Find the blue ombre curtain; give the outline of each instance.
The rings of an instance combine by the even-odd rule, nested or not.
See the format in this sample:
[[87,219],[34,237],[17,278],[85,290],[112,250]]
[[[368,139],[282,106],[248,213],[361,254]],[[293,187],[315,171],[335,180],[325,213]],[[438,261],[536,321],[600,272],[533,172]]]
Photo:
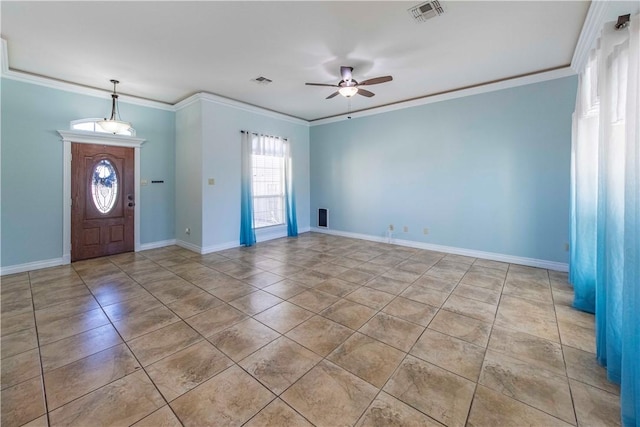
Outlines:
[[251,246],[256,243],[256,239],[253,214],[252,163],[252,144],[253,136],[250,132],[242,131],[241,134],[241,216],[240,239],[240,245]]
[[297,219],[294,186],[293,182],[292,165],[291,146],[289,140],[284,141],[285,175],[285,202],[287,226],[287,235],[290,237],[298,237],[298,232]]
[[291,145],[289,140],[275,136],[264,135],[246,131],[242,131],[242,148],[241,152],[242,160],[241,195],[241,221],[240,244],[247,246],[255,244],[256,240],[254,218],[253,214],[252,161],[253,155],[280,157],[284,159],[284,207],[287,226],[287,235],[295,238],[298,234],[297,218],[295,204],[295,195],[293,183]]
[[608,379],[621,384],[621,417],[624,427],[640,427],[640,130],[640,69],[639,65],[640,47],[639,15],[635,15],[627,28],[615,30],[612,22],[606,25],[585,69],[579,77],[579,87],[573,126],[572,161],[572,194],[570,279],[575,291],[574,307],[595,313],[596,325],[596,356],[599,363],[607,367]]

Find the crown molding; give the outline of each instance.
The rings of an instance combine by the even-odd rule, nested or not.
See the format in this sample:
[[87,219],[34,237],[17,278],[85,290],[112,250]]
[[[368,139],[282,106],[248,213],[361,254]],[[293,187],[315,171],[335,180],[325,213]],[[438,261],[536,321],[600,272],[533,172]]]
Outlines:
[[594,45],[607,18],[610,6],[608,1],[592,1],[590,6],[577,43],[571,63],[571,68],[577,73],[582,72],[587,62],[590,51]]
[[204,92],[199,92],[181,101],[174,105],[175,111],[183,109],[196,102],[201,101],[209,102],[261,115],[277,119],[304,126],[309,126],[309,121],[288,115],[252,105],[221,96]]
[[351,113],[311,121],[311,126],[317,126],[342,121],[350,118],[354,119],[419,106],[485,93],[557,79],[575,75],[575,71],[571,67],[567,66],[562,68],[542,72],[480,85],[472,87],[424,97],[412,100],[365,110],[358,111]]
[[[105,99],[110,99],[111,91],[94,88],[41,76],[19,71],[9,69],[7,41],[0,38],[2,52],[1,57],[2,63],[1,70],[3,78],[21,82],[28,83],[69,92]],[[126,95],[119,93],[118,102],[123,103],[163,110],[174,111],[173,105],[157,101]]]

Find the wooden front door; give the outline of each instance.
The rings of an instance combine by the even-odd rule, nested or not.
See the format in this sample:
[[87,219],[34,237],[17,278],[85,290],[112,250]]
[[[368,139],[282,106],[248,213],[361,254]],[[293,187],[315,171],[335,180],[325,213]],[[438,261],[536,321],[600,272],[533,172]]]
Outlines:
[[71,176],[72,201],[71,220],[71,260],[75,261],[126,252],[134,251],[134,148],[74,143],[72,147]]

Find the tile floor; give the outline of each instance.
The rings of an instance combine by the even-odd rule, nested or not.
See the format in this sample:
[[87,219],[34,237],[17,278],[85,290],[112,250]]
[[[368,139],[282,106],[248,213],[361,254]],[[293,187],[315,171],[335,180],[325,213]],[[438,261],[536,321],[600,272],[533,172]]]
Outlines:
[[572,292],[565,273],[333,236],[307,233],[296,239],[282,239],[202,256],[176,246],[74,263],[65,266],[2,277],[1,423],[4,427],[27,425],[205,426],[210,425],[285,426],[424,426],[619,425],[619,390],[594,361],[594,317],[571,309]]

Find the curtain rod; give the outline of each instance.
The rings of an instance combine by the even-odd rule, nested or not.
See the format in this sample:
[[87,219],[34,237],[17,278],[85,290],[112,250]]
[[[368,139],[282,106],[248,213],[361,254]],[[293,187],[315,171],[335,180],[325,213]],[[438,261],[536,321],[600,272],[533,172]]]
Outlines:
[[622,15],[618,16],[617,22],[614,27],[618,30],[627,27],[630,21],[630,14],[625,14],[627,15]]

